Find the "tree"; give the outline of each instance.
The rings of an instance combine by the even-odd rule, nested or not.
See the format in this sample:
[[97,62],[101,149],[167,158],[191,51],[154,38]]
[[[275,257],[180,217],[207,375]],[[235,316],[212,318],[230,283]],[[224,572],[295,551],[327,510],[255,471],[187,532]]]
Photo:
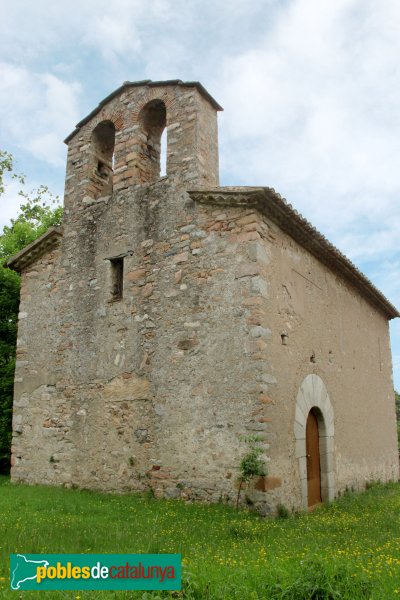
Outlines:
[[236,502],[236,509],[238,509],[241,491],[244,484],[248,484],[250,480],[258,476],[266,475],[267,471],[264,459],[263,458],[263,449],[258,445],[263,439],[259,436],[249,436],[242,439],[248,444],[248,452],[242,459],[240,463],[238,481],[239,487]]
[[[46,186],[41,186],[37,189],[30,192],[22,190],[18,193],[21,197],[20,212],[16,218],[11,220],[11,225],[3,227],[3,232],[0,236],[0,473],[8,473],[10,462],[12,404],[15,361],[19,299],[20,279],[18,274],[5,266],[8,259],[44,233],[51,226],[60,225],[62,217],[62,207],[58,205],[59,199],[51,193]],[[16,180],[23,186],[25,182],[25,176],[14,172],[14,162],[11,154],[0,150],[0,196],[7,195],[7,178]]]

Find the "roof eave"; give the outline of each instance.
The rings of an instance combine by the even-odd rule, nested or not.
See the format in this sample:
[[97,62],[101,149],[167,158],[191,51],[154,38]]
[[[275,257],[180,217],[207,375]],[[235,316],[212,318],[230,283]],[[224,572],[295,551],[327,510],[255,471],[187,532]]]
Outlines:
[[56,247],[60,242],[62,235],[62,227],[51,227],[41,236],[8,260],[5,266],[18,272],[21,272],[35,262],[39,258]]
[[309,251],[321,262],[328,266],[332,271],[336,271],[353,284],[361,294],[365,298],[383,313],[389,320],[400,316],[399,312],[362,272],[345,256],[283,198],[272,188],[263,187],[224,187],[207,190],[193,190],[188,192],[192,199],[201,203],[207,203],[228,206],[245,206],[256,209],[263,213],[300,244]]
[[177,80],[158,81],[144,80],[136,82],[125,81],[123,84],[111,93],[99,103],[97,107],[77,124],[74,130],[65,138],[64,143],[68,144],[73,137],[78,133],[82,126],[88,122],[109,102],[125,90],[129,88],[146,86],[151,87],[180,86],[185,87],[195,87],[204,98],[218,111],[223,111],[223,109],[201,84],[200,82],[186,82],[176,79]]

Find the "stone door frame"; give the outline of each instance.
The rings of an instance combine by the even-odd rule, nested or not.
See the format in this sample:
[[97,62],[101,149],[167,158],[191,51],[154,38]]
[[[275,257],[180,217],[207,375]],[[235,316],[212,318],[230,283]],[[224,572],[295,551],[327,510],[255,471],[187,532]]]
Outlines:
[[325,385],[322,379],[316,374],[308,374],[301,384],[297,395],[294,427],[295,441],[295,453],[298,463],[301,486],[301,505],[304,510],[308,510],[307,466],[306,451],[306,423],[310,410],[314,407],[318,421],[320,456],[321,478],[321,496],[323,502],[331,501],[335,498],[334,479],[334,419],[333,408]]

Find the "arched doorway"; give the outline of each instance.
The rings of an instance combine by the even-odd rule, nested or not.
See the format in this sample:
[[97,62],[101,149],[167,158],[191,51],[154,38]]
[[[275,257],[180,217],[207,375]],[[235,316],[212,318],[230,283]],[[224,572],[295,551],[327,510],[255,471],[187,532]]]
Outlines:
[[[301,498],[302,508],[306,510],[320,501],[324,502],[333,500],[335,495],[334,486],[334,417],[333,408],[327,390],[323,381],[318,375],[310,374],[301,383],[296,400],[294,431],[295,437],[295,452],[298,463],[301,491]],[[312,454],[307,447],[307,427],[313,429],[314,449]],[[316,490],[320,489],[320,500],[314,500],[318,496],[316,491],[314,497],[309,485],[309,472],[310,480],[314,480],[311,486]],[[308,465],[309,460],[308,455],[313,456],[313,465]],[[315,474],[319,471],[319,484]],[[319,468],[317,458],[319,458]]]
[[318,421],[315,409],[311,409],[308,415],[306,426],[306,448],[307,472],[308,508],[322,502],[321,489],[321,480],[320,457],[319,438]]

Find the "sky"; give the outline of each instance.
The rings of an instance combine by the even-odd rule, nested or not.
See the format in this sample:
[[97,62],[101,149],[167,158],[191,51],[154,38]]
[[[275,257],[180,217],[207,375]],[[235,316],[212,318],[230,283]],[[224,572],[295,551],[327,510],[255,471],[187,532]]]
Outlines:
[[[200,82],[225,109],[219,116],[220,185],[262,185],[273,187],[353,261],[396,306],[400,308],[400,2],[396,0],[206,0],[34,0],[3,0],[0,26],[0,147],[14,154],[16,169],[27,174],[29,189],[44,184],[62,197],[65,173],[66,147],[62,142],[78,122],[124,81],[180,79]],[[10,183],[0,203],[0,230],[16,213],[18,209],[18,185]],[[391,323],[395,388],[400,389],[400,318]]]

